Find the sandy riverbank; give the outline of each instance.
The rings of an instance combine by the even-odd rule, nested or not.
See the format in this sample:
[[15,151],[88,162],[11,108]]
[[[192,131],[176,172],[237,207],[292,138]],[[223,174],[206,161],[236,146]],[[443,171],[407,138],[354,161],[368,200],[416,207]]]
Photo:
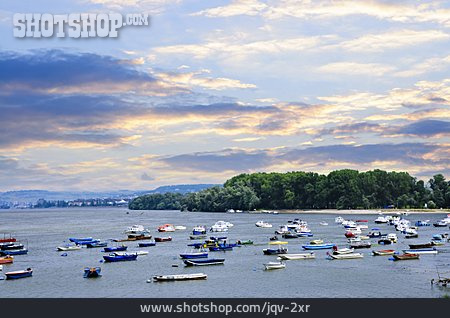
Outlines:
[[[450,209],[380,209],[358,210],[347,210],[327,209],[322,210],[273,210],[281,214],[329,214],[350,215],[369,214],[373,215],[377,215],[381,213],[389,215],[402,214],[422,214],[426,213],[441,214],[445,215],[450,213]],[[268,212],[251,212],[254,213],[266,213]]]

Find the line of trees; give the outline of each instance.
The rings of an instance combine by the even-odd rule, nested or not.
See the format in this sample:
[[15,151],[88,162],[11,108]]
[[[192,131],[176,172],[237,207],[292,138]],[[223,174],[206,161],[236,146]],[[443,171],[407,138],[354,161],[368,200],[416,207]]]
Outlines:
[[241,174],[226,181],[223,187],[213,187],[194,193],[183,195],[170,193],[147,195],[135,198],[129,204],[130,209],[177,209],[192,211],[200,211],[223,212],[229,209],[242,210],[267,209],[340,209],[403,208],[450,208],[450,181],[446,181],[442,174],[438,174],[431,178],[427,184],[422,180],[418,180],[405,172],[389,172],[378,170],[363,172],[347,169],[333,171],[326,175],[310,172],[266,173]]

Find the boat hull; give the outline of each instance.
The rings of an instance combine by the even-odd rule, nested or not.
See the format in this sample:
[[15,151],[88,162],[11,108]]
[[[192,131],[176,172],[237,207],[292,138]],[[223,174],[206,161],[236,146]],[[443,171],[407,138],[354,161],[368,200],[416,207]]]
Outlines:
[[332,244],[316,244],[314,245],[303,245],[302,248],[306,250],[314,250],[327,249],[331,249],[336,245]]
[[197,280],[202,280],[207,279],[207,275],[202,273],[193,273],[195,274],[191,274],[171,275],[161,275],[153,276],[153,281],[159,282],[176,281]]
[[5,273],[5,275],[7,280],[18,279],[22,278],[31,277],[33,272],[30,268],[29,270],[20,271],[10,272]]
[[225,259],[207,259],[191,260],[185,259],[184,262],[186,266],[203,266],[216,265],[220,265],[224,264]]
[[136,254],[130,254],[126,255],[104,255],[103,257],[105,262],[113,262],[128,261],[132,261],[136,260],[138,255]]

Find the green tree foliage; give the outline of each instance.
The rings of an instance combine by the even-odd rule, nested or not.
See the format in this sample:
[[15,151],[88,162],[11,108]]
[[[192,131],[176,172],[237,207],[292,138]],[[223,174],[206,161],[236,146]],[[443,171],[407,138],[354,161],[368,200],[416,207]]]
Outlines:
[[328,208],[347,209],[396,207],[401,208],[423,208],[426,203],[429,208],[450,208],[450,184],[440,173],[428,181],[429,189],[423,180],[417,180],[406,172],[389,172],[381,170],[362,172],[356,170],[344,169],[331,172],[326,176],[311,172],[265,173],[241,174],[226,181],[223,187],[213,187],[194,193],[190,193],[185,195],[169,193],[148,195],[136,198],[129,205],[130,209],[183,209],[191,211],[200,211],[223,212],[229,209],[240,210],[267,209],[324,209]]

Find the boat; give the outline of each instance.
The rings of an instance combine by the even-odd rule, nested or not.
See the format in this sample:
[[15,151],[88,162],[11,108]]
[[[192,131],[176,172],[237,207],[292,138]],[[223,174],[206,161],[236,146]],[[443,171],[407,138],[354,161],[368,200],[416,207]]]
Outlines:
[[335,218],[335,223],[342,224],[342,222],[346,221],[340,216],[339,216]]
[[315,254],[312,252],[308,253],[304,253],[292,254],[280,254],[278,257],[279,260],[292,260],[311,259],[315,259]]
[[138,242],[138,247],[148,247],[155,246],[156,244],[156,242],[140,242],[139,244]]
[[419,259],[419,254],[405,254],[401,255],[393,254],[394,261],[404,260],[408,260]]
[[395,250],[380,250],[376,251],[372,251],[373,255],[376,256],[380,256],[393,255],[395,252]]
[[3,265],[0,265],[0,271],[4,270],[3,269]]
[[418,233],[414,233],[416,234],[406,234],[405,237],[406,239],[417,238],[418,238]]
[[386,238],[380,238],[382,239],[378,240],[378,244],[383,245],[387,245],[392,244],[392,241]]
[[8,256],[2,257],[0,257],[0,264],[9,264],[13,263],[14,259],[14,257],[9,255]]
[[312,237],[313,235],[312,233],[308,232],[301,232],[297,233],[297,236],[300,237]]
[[392,243],[397,243],[397,241],[398,239],[396,234],[394,233],[390,233],[385,237],[390,240],[391,240]]
[[423,221],[420,220],[415,222],[415,226],[421,227],[422,226],[430,226],[431,224],[430,225],[429,220]]
[[4,233],[2,239],[0,239],[0,243],[12,243],[17,241],[16,238],[12,237],[11,234],[8,234],[9,237],[8,238],[6,233]]
[[438,221],[434,223],[433,224],[434,227],[447,227],[448,223],[445,221],[442,220]]
[[272,228],[272,224],[269,223],[261,220],[259,221],[258,221],[254,224],[258,227],[265,228]]
[[278,241],[279,238],[275,235],[275,236],[269,238],[270,241]]
[[334,247],[335,245],[336,244],[332,244],[328,243],[329,244],[318,244],[302,245],[302,248],[306,250],[313,250],[326,249],[330,249]]
[[211,226],[210,231],[213,232],[227,232],[229,228],[233,226],[233,224],[229,222],[222,221],[218,221],[213,225]]
[[206,234],[206,228],[203,226],[196,226],[193,228],[192,235],[199,235]]
[[319,239],[315,240],[310,241],[310,244],[313,245],[319,244],[323,244],[323,240]]
[[19,249],[17,250],[6,250],[0,251],[0,256],[15,255],[24,255],[28,253],[28,250],[26,249]]
[[155,242],[167,242],[172,241],[172,237],[155,237]]
[[267,262],[269,263],[265,263],[264,266],[265,270],[267,270],[282,269],[286,267],[286,265],[282,262]]
[[360,253],[356,253],[338,254],[332,254],[328,253],[326,254],[330,257],[329,258],[337,260],[348,259],[356,259],[363,258],[364,255]]
[[349,254],[354,252],[354,248],[346,248],[338,249],[337,246],[334,246],[333,249],[333,255],[345,254]]
[[219,244],[215,246],[210,246],[208,247],[209,251],[230,251],[232,250],[234,246],[229,244]]
[[244,241],[238,240],[236,243],[239,245],[252,245],[254,242],[251,240],[242,240]]
[[95,241],[99,241],[90,237],[86,237],[84,238],[69,238],[69,242],[70,241],[74,243],[79,245],[83,244],[84,245],[88,243],[94,242]]
[[122,246],[109,247],[105,247],[103,251],[106,252],[111,252],[122,251],[126,251],[128,247],[125,245],[120,245]]
[[329,224],[327,222],[321,221],[323,222],[318,223],[323,226],[327,226]]
[[113,253],[109,255],[104,255],[103,257],[106,263],[107,262],[111,262],[128,261],[132,261],[137,259],[137,253],[125,253],[121,254],[117,253]]
[[216,265],[220,265],[224,264],[225,259],[186,259],[182,261],[184,262],[186,266],[201,266]]
[[32,276],[33,270],[30,268],[25,269],[27,270],[21,270],[17,271],[7,272],[5,274],[7,280],[10,279],[18,279]]
[[380,217],[376,217],[378,218],[373,221],[377,224],[385,224],[389,222],[389,219],[387,217],[383,216],[378,216]]
[[148,236],[150,233],[151,232],[142,225],[131,225],[133,226],[129,226],[124,232],[126,235],[127,233],[128,238],[133,238],[137,237]]
[[200,252],[196,252],[184,253],[179,254],[180,258],[185,259],[190,259],[207,258],[208,256],[208,252],[204,251]]
[[282,238],[289,239],[299,238],[299,235],[295,233],[289,232],[285,233],[283,233],[282,236]]
[[175,227],[171,224],[165,224],[163,225],[158,227],[158,232],[173,232],[175,231]]
[[119,255],[129,255],[133,254],[139,256],[147,255],[150,252],[146,251],[130,251],[126,252],[114,252],[114,254]]
[[86,267],[84,270],[84,278],[96,278],[101,276],[101,268],[99,267]]
[[435,245],[431,242],[427,243],[413,244],[409,244],[409,248],[412,249],[413,249],[430,248],[434,246]]
[[65,251],[80,250],[81,248],[81,246],[77,245],[63,245],[65,246],[61,246],[57,247],[57,251]]
[[371,243],[369,242],[355,242],[350,244],[350,247],[356,249],[366,248],[370,248],[371,247]]
[[198,234],[194,235],[191,235],[189,236],[191,240],[195,240],[204,239],[208,236],[205,234]]
[[385,236],[385,235],[378,231],[374,231],[372,232],[373,231],[369,232],[368,237],[371,238],[375,238]]
[[175,230],[186,230],[186,226],[178,225],[179,226],[174,226]]
[[22,244],[16,244],[9,242],[11,243],[2,243],[0,246],[0,250],[14,250],[23,249],[24,247],[24,245]]
[[[164,275],[156,275],[152,277],[154,281],[158,282],[169,281],[175,281],[196,280],[200,280],[207,279],[207,275],[203,273],[194,273],[190,274],[184,274]],[[151,282],[151,280],[147,280],[147,282]]]
[[436,248],[424,248],[420,249],[412,249],[404,250],[402,251],[406,254],[437,254],[438,252]]
[[105,247],[107,246],[107,242],[94,242],[90,243],[87,243],[86,246],[88,248],[96,248]]
[[138,235],[134,236],[135,235],[130,235],[125,239],[115,239],[112,241],[119,242],[133,241],[142,240],[149,240],[153,237],[151,235],[143,234],[142,235]]

